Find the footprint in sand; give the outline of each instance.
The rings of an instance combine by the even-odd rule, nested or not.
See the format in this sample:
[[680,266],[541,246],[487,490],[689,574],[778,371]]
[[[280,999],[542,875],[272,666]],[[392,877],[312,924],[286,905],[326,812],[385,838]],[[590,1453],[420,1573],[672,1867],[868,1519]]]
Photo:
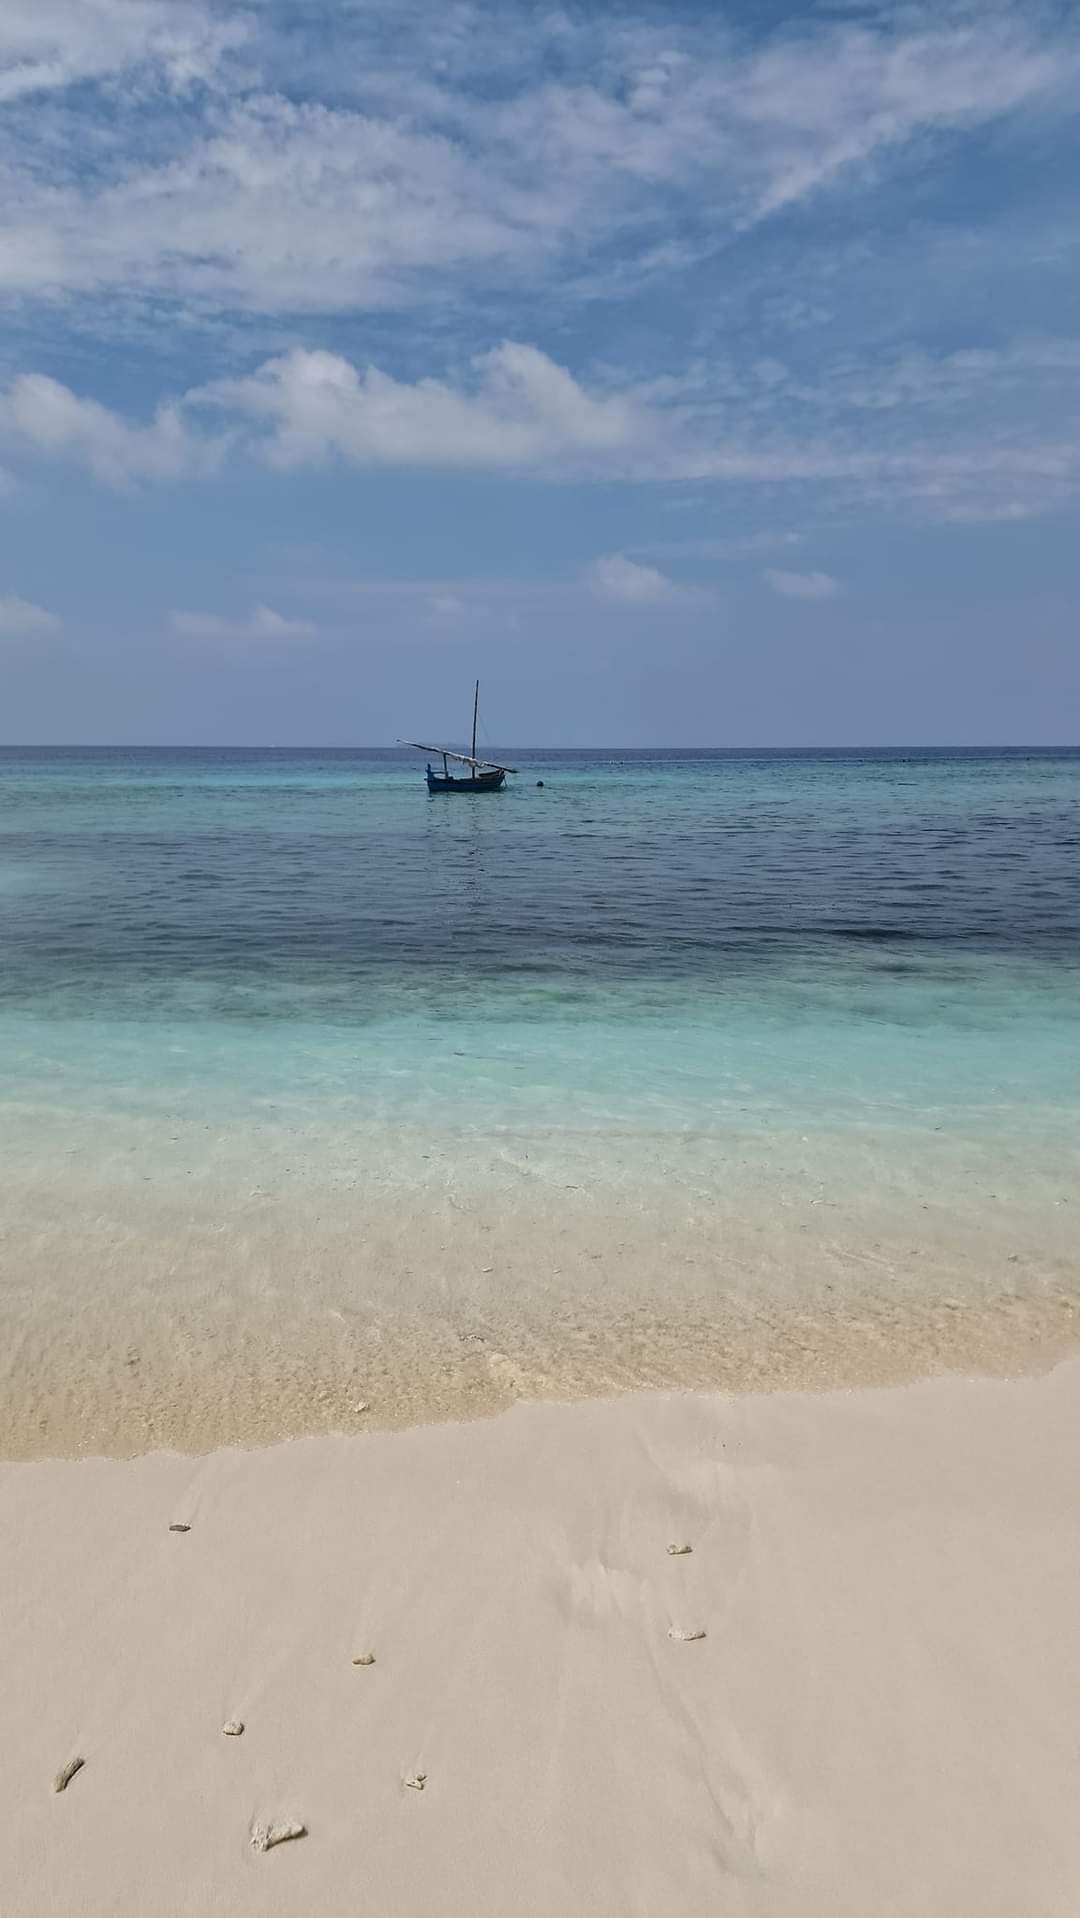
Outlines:
[[559,1595],[562,1606],[572,1617],[589,1626],[601,1626],[620,1618],[634,1620],[645,1626],[656,1614],[656,1601],[651,1583],[626,1568],[611,1567],[598,1558],[568,1568],[569,1576]]

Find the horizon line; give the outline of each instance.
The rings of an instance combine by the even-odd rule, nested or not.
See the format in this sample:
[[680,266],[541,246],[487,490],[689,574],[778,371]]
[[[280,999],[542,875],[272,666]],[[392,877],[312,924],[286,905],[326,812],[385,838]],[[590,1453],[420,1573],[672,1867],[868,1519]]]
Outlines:
[[[657,741],[646,744],[592,743],[587,745],[517,744],[488,748],[526,756],[531,753],[744,753],[767,752],[802,753],[880,752],[1080,752],[1080,741],[988,741],[980,742],[888,742],[836,741],[818,744],[757,741],[750,743],[665,742]],[[0,752],[40,751],[93,752],[304,752],[377,753],[399,756],[418,749],[400,745],[365,742],[171,742],[151,741],[0,741]]]

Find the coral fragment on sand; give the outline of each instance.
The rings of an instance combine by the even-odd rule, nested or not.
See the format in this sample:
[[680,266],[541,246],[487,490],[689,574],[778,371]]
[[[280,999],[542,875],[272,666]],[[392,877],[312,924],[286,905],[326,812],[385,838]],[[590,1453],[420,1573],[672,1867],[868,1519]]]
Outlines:
[[307,1836],[307,1827],[302,1823],[294,1820],[282,1823],[265,1825],[256,1823],[251,1832],[251,1844],[256,1851],[265,1852],[280,1844]]

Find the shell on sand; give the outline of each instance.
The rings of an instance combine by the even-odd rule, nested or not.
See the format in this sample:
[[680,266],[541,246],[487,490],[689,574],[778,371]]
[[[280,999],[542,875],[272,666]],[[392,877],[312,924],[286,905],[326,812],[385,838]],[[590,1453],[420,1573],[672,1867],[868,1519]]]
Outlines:
[[184,1534],[190,1532],[191,1526],[186,1523],[170,1523],[169,1528],[170,1532]]
[[376,1662],[374,1652],[369,1651],[353,1657],[352,1662],[354,1666],[368,1667],[373,1665]]
[[407,1788],[418,1791],[423,1791],[426,1785],[427,1777],[425,1773],[408,1774],[404,1779],[404,1784]]
[[687,1643],[705,1639],[707,1634],[705,1628],[688,1629],[671,1627],[668,1632],[668,1638],[674,1641]]
[[53,1781],[53,1790],[57,1793],[63,1792],[77,1773],[85,1765],[85,1760],[80,1756],[75,1756],[57,1773]]
[[268,1825],[256,1824],[251,1831],[251,1844],[256,1851],[265,1852],[278,1845],[307,1835],[307,1828],[302,1822],[290,1821]]
[[231,1737],[237,1737],[243,1734],[245,1728],[243,1721],[236,1719],[231,1719],[226,1722],[222,1728],[224,1735]]
[[673,1542],[668,1544],[666,1548],[668,1555],[677,1556],[688,1555],[692,1553],[693,1547],[688,1543]]

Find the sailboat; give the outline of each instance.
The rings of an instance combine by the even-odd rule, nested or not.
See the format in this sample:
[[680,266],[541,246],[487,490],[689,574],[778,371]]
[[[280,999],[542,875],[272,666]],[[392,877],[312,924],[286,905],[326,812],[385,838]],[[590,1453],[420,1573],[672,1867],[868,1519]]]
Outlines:
[[[426,768],[428,793],[445,792],[461,792],[474,793],[498,791],[504,786],[507,773],[516,772],[515,768],[476,758],[476,743],[478,712],[479,684],[478,679],[475,684],[471,752],[466,754],[444,747],[409,741],[398,742],[443,758],[443,771],[441,775],[433,771],[430,762]],[[451,774],[449,767],[450,760],[470,768],[468,775],[458,776]]]

